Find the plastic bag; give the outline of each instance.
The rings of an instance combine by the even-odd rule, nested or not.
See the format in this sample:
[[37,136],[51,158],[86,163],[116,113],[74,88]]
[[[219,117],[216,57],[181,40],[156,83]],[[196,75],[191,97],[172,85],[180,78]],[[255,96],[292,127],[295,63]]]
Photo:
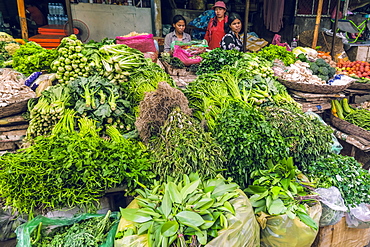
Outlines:
[[188,52],[182,49],[180,46],[176,45],[174,49],[173,56],[178,58],[183,62],[185,66],[189,66],[193,64],[199,64],[201,61],[201,57],[194,57]]
[[208,43],[207,40],[203,39],[204,40],[195,40],[188,42],[185,43],[181,41],[176,40],[172,42],[170,46],[171,48],[172,51],[176,45],[181,46],[188,46],[199,47],[206,48],[208,47]]
[[[332,142],[333,140],[331,151],[336,154],[340,154],[340,153],[343,148],[343,147],[339,142],[335,135],[333,133],[332,135]],[[308,111],[304,113],[312,117],[315,117],[321,122],[325,125],[327,125],[319,115],[311,111]]]
[[145,35],[141,35],[128,37],[117,36],[116,39],[116,43],[119,44],[125,44],[130,47],[138,50],[144,53],[149,52],[155,52],[157,51],[154,43],[153,34],[149,34]]
[[206,243],[205,247],[218,247],[222,246],[233,247],[249,247],[260,246],[260,228],[258,223],[256,220],[252,206],[247,196],[240,190],[240,196],[230,201],[230,203],[234,206],[236,214],[235,216],[230,214],[227,217],[229,225],[227,229],[222,230],[218,232],[218,236],[207,244]]
[[24,219],[16,212],[14,213],[13,214],[11,209],[6,209],[0,208],[0,241],[4,241],[16,237],[15,231],[18,226],[26,222],[28,221]]
[[[270,216],[265,217],[267,220],[265,229],[261,229],[261,247],[310,247],[314,241],[319,230],[315,230],[308,226],[304,223],[297,217],[290,219],[285,213],[284,215]],[[320,219],[321,213],[321,206],[318,202],[317,204],[309,208],[308,211],[311,218],[318,224]]]
[[348,210],[344,203],[341,193],[336,187],[333,186],[327,189],[323,188],[318,188],[314,191],[320,195],[320,201],[322,204],[322,213],[319,224],[320,227],[331,225],[333,225],[339,222],[344,215],[344,213]]
[[349,228],[356,228],[363,229],[370,228],[370,206],[369,204],[361,203],[361,204],[354,208],[349,209],[351,210],[346,215],[346,222]]
[[[230,214],[227,216],[229,227],[218,232],[218,236],[204,246],[207,247],[218,247],[222,246],[233,247],[249,247],[260,246],[260,228],[255,218],[254,211],[248,198],[243,191],[239,190],[237,191],[241,194],[236,198],[229,201],[234,207],[236,214],[235,216]],[[114,246],[117,247],[148,247],[146,235],[132,235],[120,239],[116,239]],[[121,218],[118,229],[123,229],[132,227],[134,223]],[[139,208],[135,199],[127,208]]]
[[[75,215],[75,216],[71,218],[67,218],[59,217],[51,218],[45,217],[40,215],[31,220],[24,224],[19,226],[16,230],[17,240],[17,247],[31,247],[31,234],[34,230],[38,228],[39,225],[42,221],[42,227],[51,229],[56,227],[61,226],[71,225],[82,220],[98,217],[104,216],[104,214],[90,214],[86,213],[84,214]],[[115,234],[118,226],[118,222],[115,222],[112,227],[108,233],[106,240],[103,244],[98,247],[109,247],[113,246]],[[111,218],[118,219],[118,212],[112,212],[110,216]]]

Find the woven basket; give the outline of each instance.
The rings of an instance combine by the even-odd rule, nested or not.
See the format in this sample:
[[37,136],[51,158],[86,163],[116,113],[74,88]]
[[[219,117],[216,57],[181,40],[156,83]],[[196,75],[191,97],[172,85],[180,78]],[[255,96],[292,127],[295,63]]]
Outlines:
[[362,128],[348,122],[335,116],[331,115],[331,122],[333,126],[342,131],[348,134],[358,136],[365,139],[370,141],[370,132]]
[[320,94],[324,94],[337,93],[342,91],[351,85],[353,83],[351,83],[344,85],[331,85],[325,84],[321,85],[304,83],[292,82],[287,81],[280,79],[279,80],[280,82],[288,88],[303,92],[315,93]]
[[27,111],[27,107],[28,101],[30,99],[27,99],[19,102],[13,103],[3,107],[0,107],[0,118],[2,118],[10,116],[19,114]]
[[195,72],[190,71],[189,68],[185,68],[181,69],[175,68],[169,64],[165,61],[161,60],[162,63],[165,69],[166,73],[173,76],[182,76],[195,75]]
[[366,90],[370,89],[370,83],[354,83],[347,88],[352,89],[361,89]]

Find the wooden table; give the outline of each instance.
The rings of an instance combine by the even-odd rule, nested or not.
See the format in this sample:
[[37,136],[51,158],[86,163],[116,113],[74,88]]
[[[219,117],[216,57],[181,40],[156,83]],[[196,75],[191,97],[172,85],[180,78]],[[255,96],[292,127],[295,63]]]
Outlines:
[[356,96],[361,96],[370,95],[370,90],[356,89],[347,89],[343,91],[345,92],[344,93],[349,99],[349,103],[351,104],[356,103]]

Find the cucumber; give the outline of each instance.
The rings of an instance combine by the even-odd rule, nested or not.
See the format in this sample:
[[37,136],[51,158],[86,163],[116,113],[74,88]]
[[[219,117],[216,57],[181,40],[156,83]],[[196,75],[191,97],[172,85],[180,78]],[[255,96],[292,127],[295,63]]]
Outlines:
[[335,107],[337,111],[337,114],[340,119],[344,119],[343,110],[341,105],[339,101],[338,100],[334,100]]
[[343,98],[345,99],[342,99],[341,103],[343,108],[343,111],[348,114],[352,112],[352,110],[348,103],[348,99],[347,98]]

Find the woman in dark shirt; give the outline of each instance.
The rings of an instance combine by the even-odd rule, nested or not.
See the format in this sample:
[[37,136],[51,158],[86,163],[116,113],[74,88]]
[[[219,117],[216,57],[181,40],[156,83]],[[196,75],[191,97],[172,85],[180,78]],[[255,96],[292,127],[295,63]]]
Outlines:
[[239,51],[243,51],[243,45],[242,38],[240,35],[240,33],[242,29],[242,24],[240,15],[236,13],[231,13],[228,18],[228,22],[225,25],[225,35],[221,41],[220,45],[222,49],[229,50],[230,50],[234,49]]

